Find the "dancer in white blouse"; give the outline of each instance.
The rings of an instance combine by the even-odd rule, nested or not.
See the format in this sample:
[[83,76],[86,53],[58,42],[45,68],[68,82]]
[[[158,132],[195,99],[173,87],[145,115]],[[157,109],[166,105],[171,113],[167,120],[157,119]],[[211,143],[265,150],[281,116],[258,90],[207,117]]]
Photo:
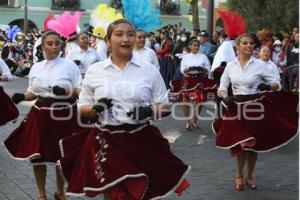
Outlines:
[[203,54],[198,52],[200,47],[200,43],[199,41],[195,39],[190,42],[191,50],[191,52],[183,56],[181,63],[181,68],[180,68],[182,75],[183,73],[186,77],[187,76],[194,74],[196,75],[199,74],[199,70],[200,71],[205,74],[207,74],[210,70],[211,66],[209,61],[206,55]]
[[134,53],[139,57],[151,63],[157,67],[159,69],[160,69],[160,65],[159,64],[158,59],[155,52],[151,49],[145,46],[145,41],[146,43],[145,36],[145,32],[141,30],[137,30],[136,33],[136,40],[133,53]]
[[78,46],[74,48],[69,50],[66,55],[65,58],[72,60],[77,64],[80,70],[82,75],[84,75],[86,72],[89,66],[98,61],[99,59],[95,50],[89,47],[89,38],[87,34],[85,33],[81,33],[77,35],[77,42]]
[[159,199],[169,196],[173,191],[179,194],[189,186],[185,177],[190,167],[186,165],[171,152],[168,142],[164,139],[157,128],[149,123],[149,119],[164,116],[170,113],[166,88],[159,71],[155,66],[135,56],[132,52],[135,40],[135,31],[132,24],[125,19],[115,20],[108,28],[107,35],[108,44],[112,51],[111,56],[107,59],[91,66],[86,74],[80,95],[78,107],[82,117],[98,117],[100,124],[92,128],[88,128],[83,131],[75,133],[71,136],[61,140],[62,152],[64,156],[60,161],[61,168],[65,177],[68,181],[67,194],[93,196],[104,194],[106,199],[113,200],[117,199],[124,200],[134,199],[138,200],[147,199]]
[[[60,152],[58,143],[60,139],[70,134],[74,131],[79,129],[77,122],[76,98],[78,95],[82,80],[79,69],[72,61],[59,57],[61,46],[61,42],[59,34],[55,32],[49,31],[42,36],[42,47],[44,51],[46,59],[33,65],[29,75],[29,86],[27,92],[23,93],[15,93],[12,98],[15,104],[25,100],[26,101],[37,100],[27,116],[22,122],[20,126],[10,134],[10,136],[3,142],[8,151],[15,159],[24,160],[29,160],[33,165],[34,173],[38,189],[38,200],[47,200],[45,188],[46,174],[46,163],[55,163],[60,157]],[[63,181],[57,172],[56,191],[54,195],[56,200],[64,200]]]
[[[238,57],[227,65],[222,76],[218,93],[227,107],[225,114],[222,118],[215,121],[213,127],[216,131],[217,135],[216,142],[217,147],[224,149],[230,149],[232,155],[237,157],[237,162],[235,184],[235,188],[240,191],[244,189],[244,183],[254,191],[257,187],[253,178],[253,173],[257,159],[257,152],[269,151],[277,148],[288,142],[297,134],[298,124],[298,115],[297,111],[298,97],[292,94],[277,91],[280,87],[278,76],[271,73],[263,62],[257,59],[252,56],[253,48],[253,40],[250,34],[243,34],[236,39],[236,45],[238,52]],[[228,95],[228,87],[231,82],[232,86],[233,96]],[[243,168],[247,162],[247,170],[245,180],[244,179]],[[282,105],[282,102],[289,102],[289,105]],[[261,94],[260,91],[266,91]],[[261,112],[257,110],[261,108]],[[280,113],[280,117],[276,116]]]
[[[184,76],[184,81],[187,83],[183,84],[188,88],[184,88],[193,90],[197,88],[197,84],[201,84],[196,80],[188,77],[207,77],[207,73],[209,72],[211,66],[207,56],[199,52],[200,43],[199,41],[195,39],[190,42],[190,44],[191,52],[183,56],[181,63],[181,69],[180,67],[181,72]],[[197,121],[197,117],[200,112],[201,106],[197,106],[198,110],[197,110],[195,104],[193,107],[193,111],[192,115],[188,114],[190,113],[190,96],[188,92],[186,95],[183,95],[182,100],[184,103],[183,108],[183,112],[185,119],[185,125],[186,129],[197,128],[198,128]]]

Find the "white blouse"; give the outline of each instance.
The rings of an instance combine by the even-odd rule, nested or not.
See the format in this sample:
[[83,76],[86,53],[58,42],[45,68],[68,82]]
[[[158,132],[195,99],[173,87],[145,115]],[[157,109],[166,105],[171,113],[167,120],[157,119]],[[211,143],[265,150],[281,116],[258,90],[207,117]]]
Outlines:
[[[181,64],[180,70],[182,74],[184,74],[184,70],[189,67],[194,66],[200,66],[207,69],[208,73],[210,71],[210,67],[211,67],[210,63],[206,55],[205,55],[201,53],[195,53],[197,54],[191,53],[187,53],[189,54],[184,55],[182,59]],[[191,73],[193,73],[192,71]]]
[[271,75],[272,74],[276,79],[276,81],[280,82],[280,74],[279,69],[275,63],[272,61],[270,60],[266,62],[263,61],[263,63],[267,66],[265,66]]
[[100,39],[97,39],[96,50],[97,56],[99,61],[101,61],[107,58],[107,53],[108,49],[107,45],[104,40]]
[[117,125],[125,123],[134,124],[141,123],[141,121],[134,121],[127,116],[127,112],[130,112],[135,106],[145,106],[157,103],[165,103],[169,101],[165,84],[157,68],[150,63],[138,58],[133,54],[132,59],[127,64],[123,70],[113,64],[110,57],[100,62],[93,64],[88,70],[85,76],[79,98],[78,107],[85,105],[91,105],[96,104],[98,100],[105,97],[114,100],[112,101],[113,107],[109,110],[107,110],[99,114],[99,120],[102,124]]
[[147,47],[144,47],[139,50],[134,50],[133,53],[134,53],[138,56],[139,56],[143,59],[151,63],[157,67],[159,69],[160,69],[160,65],[159,64],[158,59],[155,52],[151,49]]
[[227,91],[229,84],[232,83],[232,89],[234,95],[245,95],[254,94],[259,92],[257,89],[258,85],[263,82],[264,79],[269,84],[273,83],[277,83],[280,87],[280,83],[276,77],[271,73],[269,71],[263,62],[253,57],[252,56],[246,65],[243,70],[237,57],[234,61],[228,63],[223,73],[220,81],[220,85],[218,91]]
[[80,88],[82,82],[82,78],[79,70],[75,63],[69,60],[62,58],[58,56],[54,59],[49,61],[48,60],[44,60],[33,65],[30,71],[29,76],[29,85],[27,91],[31,92],[37,95],[45,97],[57,97],[52,92],[52,86],[59,86],[67,89],[74,88]]
[[0,60],[0,76],[7,76],[8,80],[12,80],[13,78],[13,77],[8,66],[7,65],[1,58]]
[[98,59],[96,51],[94,49],[88,48],[87,51],[83,51],[79,46],[77,47],[72,49],[66,54],[65,58],[74,61],[74,60],[78,60],[82,63],[78,66],[82,74],[85,74],[89,66],[98,61],[100,59]]

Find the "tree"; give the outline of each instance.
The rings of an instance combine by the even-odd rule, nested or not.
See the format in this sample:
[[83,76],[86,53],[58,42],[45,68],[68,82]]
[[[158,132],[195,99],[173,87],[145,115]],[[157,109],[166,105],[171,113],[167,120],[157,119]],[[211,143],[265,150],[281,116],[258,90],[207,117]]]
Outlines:
[[198,2],[198,0],[186,0],[186,2],[190,4],[192,8],[192,19],[193,29],[200,29],[199,20]]
[[247,24],[248,30],[250,32],[255,32],[263,28],[267,28],[271,29],[273,33],[282,31],[286,32],[290,32],[294,26],[298,26],[299,22],[299,16],[298,12],[299,8],[299,4],[298,0],[227,0],[228,9],[236,11],[244,18]]

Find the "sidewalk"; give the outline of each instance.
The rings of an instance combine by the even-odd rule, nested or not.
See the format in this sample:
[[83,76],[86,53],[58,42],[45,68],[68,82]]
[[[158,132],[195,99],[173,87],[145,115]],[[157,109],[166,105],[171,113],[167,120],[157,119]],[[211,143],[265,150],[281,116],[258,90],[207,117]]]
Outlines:
[[[157,121],[156,124],[161,130],[165,137],[169,139],[173,152],[187,163],[192,166],[192,170],[188,178],[191,184],[190,188],[179,198],[175,197],[171,197],[172,200],[178,199],[183,200],[295,200],[299,199],[299,170],[298,137],[287,145],[277,150],[266,153],[259,154],[258,160],[254,176],[258,187],[258,191],[252,191],[247,188],[241,192],[235,191],[234,187],[235,165],[235,158],[231,157],[229,151],[216,149],[214,135],[211,130],[211,121],[205,121],[198,122],[200,129],[188,131],[184,128],[183,122],[174,120],[169,117],[163,120]],[[17,161],[12,159],[1,144],[0,151],[0,200],[23,200],[36,199],[36,186],[31,165],[27,162]],[[0,142],[2,143],[9,134],[20,122],[29,110],[30,103],[21,103],[18,107],[20,111],[20,117],[16,124],[11,123],[0,127]],[[15,92],[23,92],[26,90],[28,79],[17,78],[18,79],[3,86],[5,90],[10,96]],[[55,173],[52,166],[48,169],[47,184],[48,197],[52,200],[55,187]],[[102,198],[88,198],[70,197],[69,200],[82,199],[102,200]],[[176,113],[181,114],[181,110],[176,108]]]

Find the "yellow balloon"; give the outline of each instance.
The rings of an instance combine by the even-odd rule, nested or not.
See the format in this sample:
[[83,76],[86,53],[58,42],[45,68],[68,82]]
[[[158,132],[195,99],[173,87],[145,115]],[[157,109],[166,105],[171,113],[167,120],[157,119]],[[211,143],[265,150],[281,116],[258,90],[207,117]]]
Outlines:
[[93,35],[98,36],[104,38],[106,35],[106,30],[104,28],[100,27],[96,27],[95,29],[94,27],[93,34]]
[[105,37],[106,33],[106,30],[109,24],[116,20],[124,18],[122,17],[124,16],[120,13],[116,11],[116,9],[109,7],[105,4],[100,4],[96,6],[96,8],[92,11],[91,15],[91,19],[90,24],[95,27],[93,33],[97,36]]

